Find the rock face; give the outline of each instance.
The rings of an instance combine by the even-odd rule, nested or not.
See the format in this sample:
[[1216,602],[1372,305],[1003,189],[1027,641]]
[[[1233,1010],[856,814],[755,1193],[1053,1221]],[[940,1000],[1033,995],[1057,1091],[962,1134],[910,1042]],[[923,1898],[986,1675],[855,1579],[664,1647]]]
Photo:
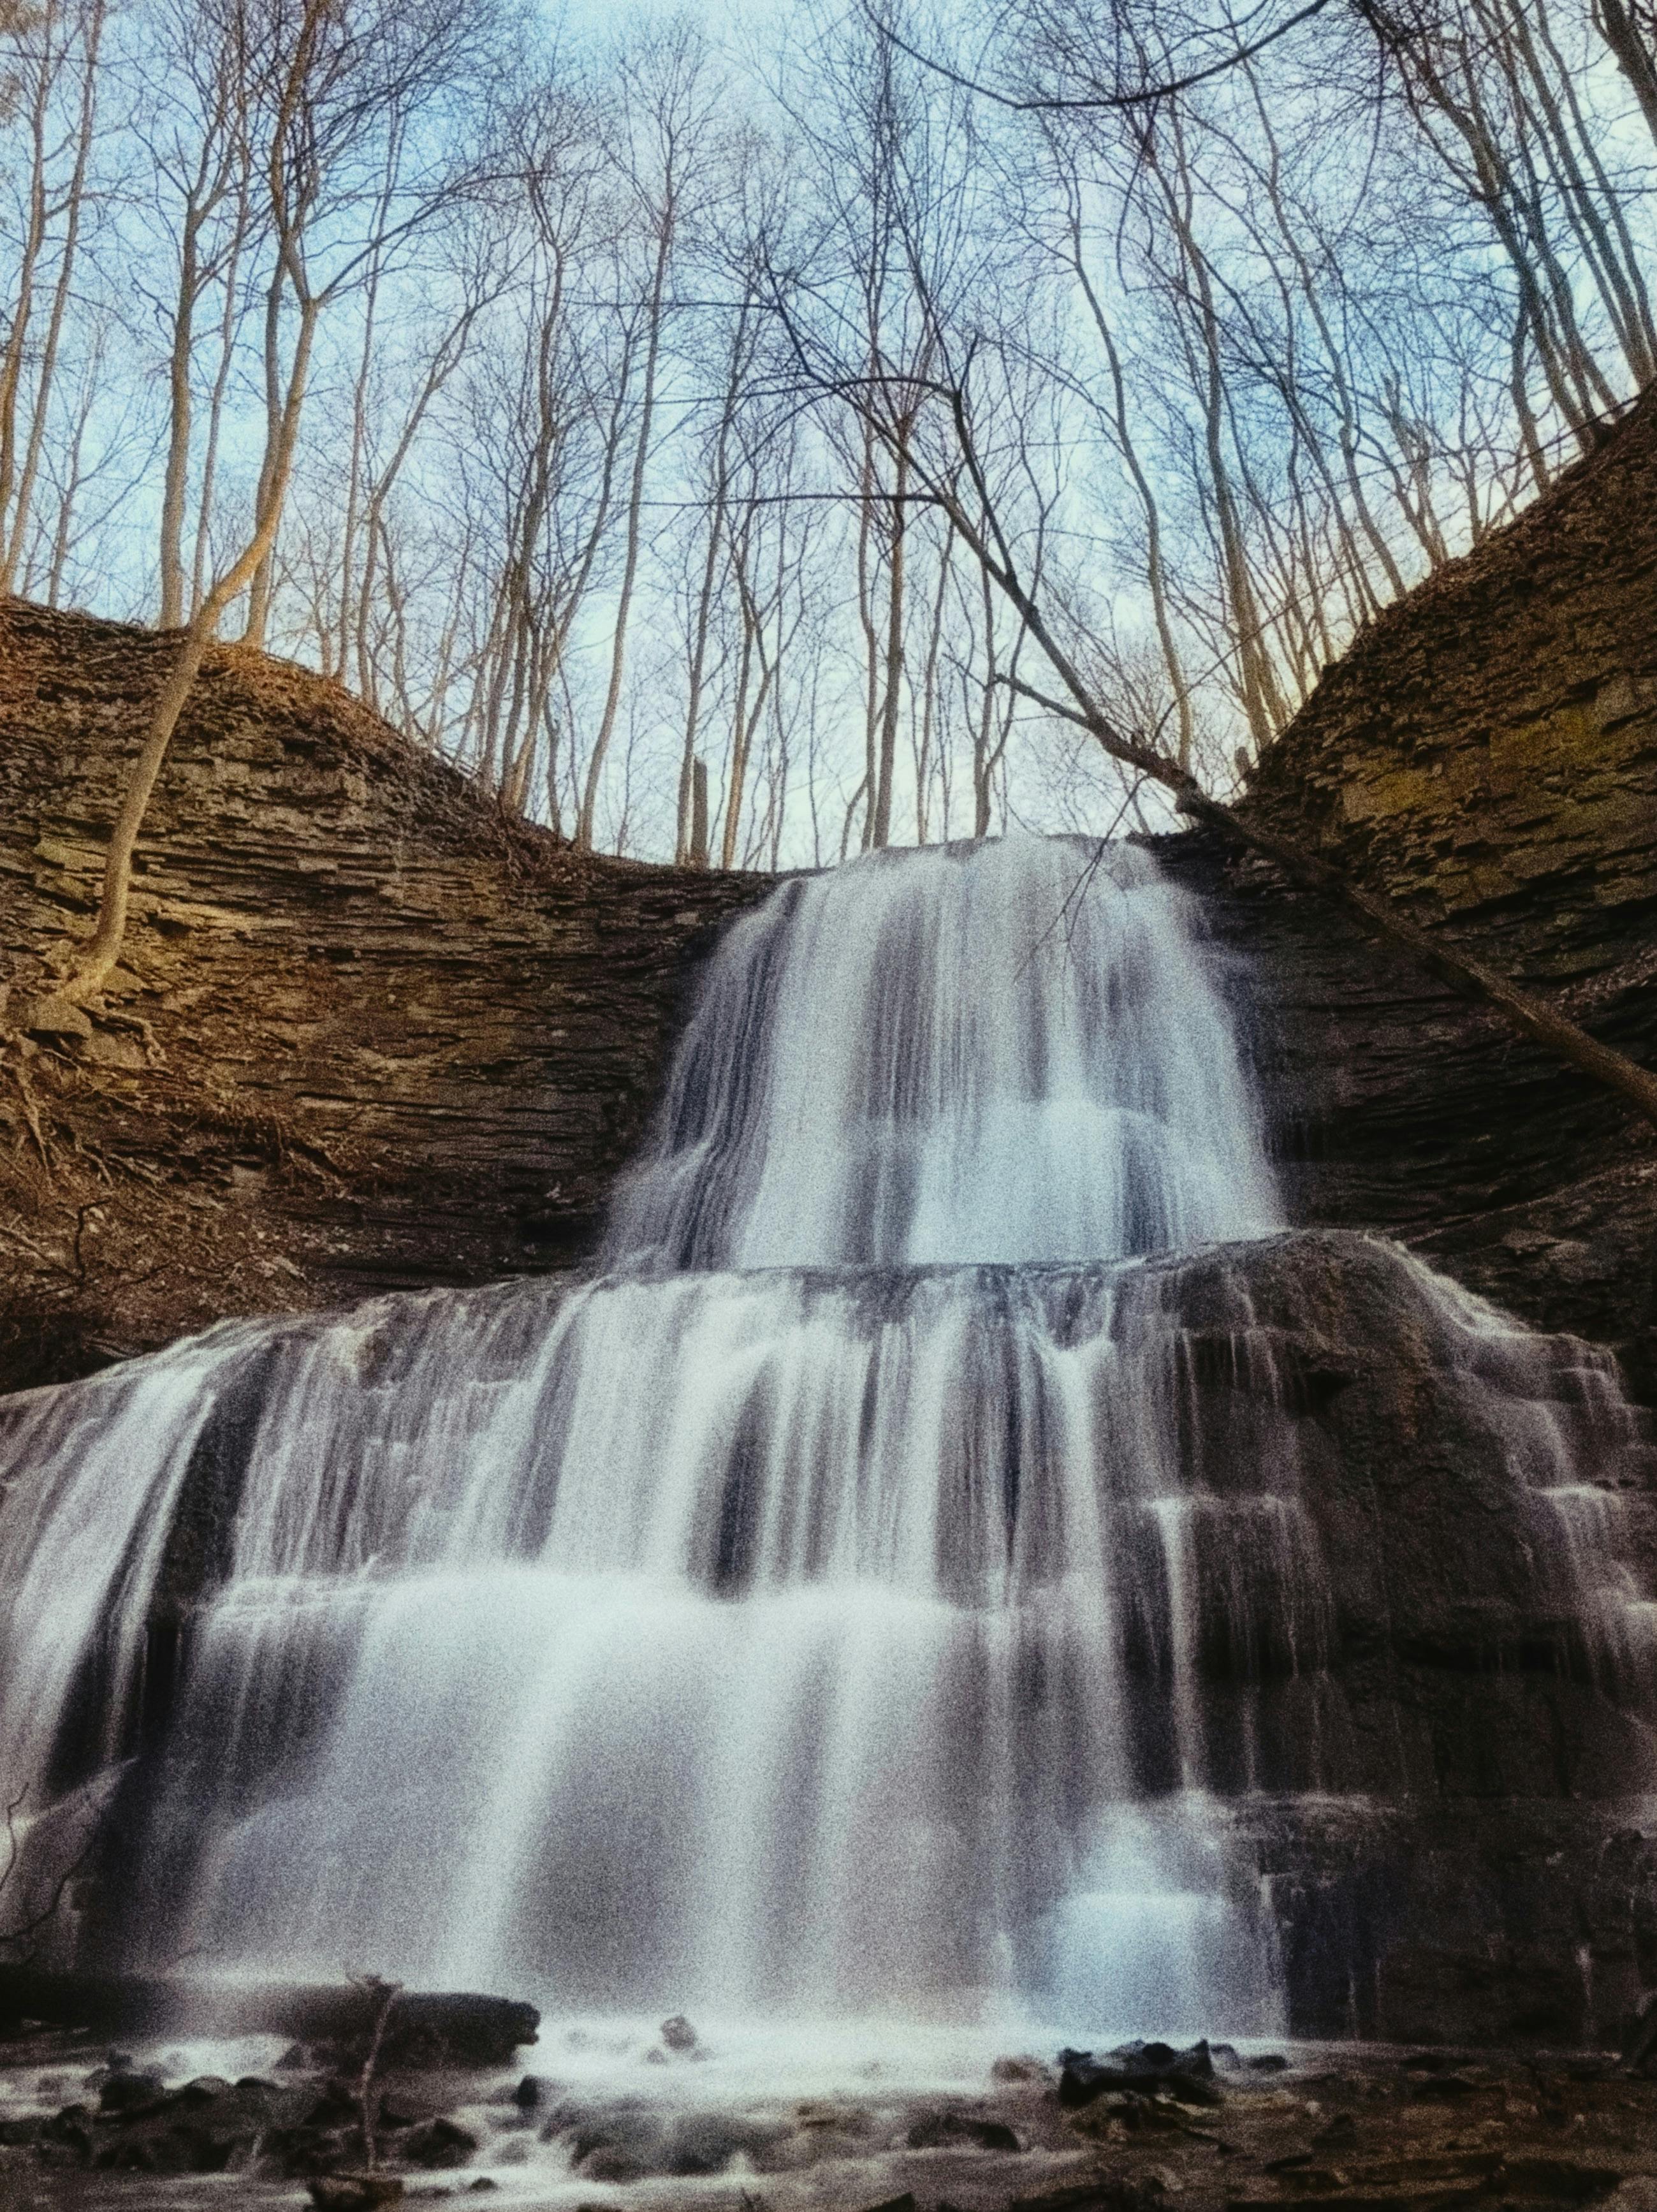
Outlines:
[[209,660],[179,728],[141,844],[129,946],[103,1004],[67,1027],[53,1017],[36,955],[93,911],[104,838],[167,643],[141,631],[10,603],[0,607],[0,968],[12,972],[4,1020],[32,1028],[0,1072],[0,1389],[80,1371],[233,1313],[311,1310],[388,1287],[470,1281],[566,1264],[588,1241],[611,1175],[638,1141],[693,954],[724,916],[764,891],[767,879],[683,872],[578,856],[550,837],[501,817],[449,768],[412,748],[336,687],[264,657],[225,649]]
[[[1015,1710],[1048,1747],[1086,1742],[1066,1698],[1105,1697],[1120,1751],[1108,1800],[1177,1838],[1188,1790],[1207,1808],[1224,1873],[1211,1899],[1237,1917],[1262,1963],[1280,1967],[1288,2027],[1301,2035],[1559,2047],[1618,2043],[1657,1969],[1657,1422],[1618,1390],[1614,1362],[1576,1339],[1516,1329],[1381,1239],[1305,1230],[1146,1260],[1121,1277],[1102,1267],[1039,1270],[1048,1345],[1069,1374],[1108,1376],[1127,1425],[1084,1425],[1096,1492],[1116,1516],[1097,1570],[1106,1649],[1071,1681],[1035,1669]],[[78,1864],[76,1958],[100,1970],[169,1941],[162,1900],[196,1893],[197,1869],[282,1773],[292,1741],[223,1722],[225,1683],[207,1665],[236,1616],[227,1535],[242,1508],[316,1530],[277,1445],[296,1406],[300,1468],[317,1458],[355,1502],[358,1470],[396,1464],[398,1498],[428,1492],[414,1432],[464,1458],[464,1398],[482,1391],[496,1421],[490,1481],[512,1481],[505,1434],[531,1440],[531,1497],[554,1489],[558,1409],[535,1364],[564,1292],[525,1284],[445,1301],[391,1297],[340,1323],[332,1362],[309,1362],[323,1326],[308,1319],[248,1329],[196,1393],[211,1397],[187,1466],[137,1522],[155,1575],[120,1635],[89,1638],[59,1705],[46,1771],[71,1822],[108,1776],[116,1786],[95,1838],[39,1826],[43,1858],[21,1860],[21,1895],[49,1893],[62,1863]],[[986,1444],[1005,1524],[1035,1559],[1065,1522],[1065,1424],[1034,1387],[1023,1397],[1015,1488]],[[76,1454],[91,1422],[137,1468],[161,1408],[118,1431],[130,1371],[0,1405],[0,1427],[44,1419]],[[231,1675],[247,1713],[275,1713],[300,1657],[310,1726],[350,1705],[395,1737],[384,1698],[329,1674],[327,1635]],[[70,2018],[95,2001],[116,2033],[156,2001],[155,1984],[70,1980]],[[713,1420],[708,1439],[710,1498],[729,1498],[752,1458],[739,1423]],[[434,1792],[422,1822],[451,1867],[476,1814]],[[0,1977],[0,2014],[65,2018],[27,1974]],[[1148,1491],[1116,1492],[1137,1425],[1159,1440]],[[725,1599],[722,1527],[708,1530],[696,1589]],[[415,1363],[440,1303],[483,1323],[428,1340],[425,1381]],[[356,1528],[384,1572],[398,1556],[395,1525]],[[1054,1817],[1051,1767],[1023,1777],[1030,1804]],[[660,2029],[667,2052],[694,2051],[695,2031],[677,2015]],[[946,1402],[971,1433],[972,1391],[957,1379]],[[1108,1328],[1112,1362],[1090,1371],[1082,1349]],[[450,1711],[435,1671],[421,1692]],[[974,1340],[995,1340],[986,1304]]]
[[[1204,836],[1162,842],[1162,863],[1204,898],[1216,940],[1236,958],[1236,988],[1253,1016],[1259,1076],[1273,1114],[1272,1141],[1291,1220],[1372,1230],[1399,1239],[1452,1275],[1541,1328],[1573,1331],[1618,1348],[1632,1385],[1642,1396],[1657,1391],[1657,1133],[1590,1082],[1521,1040],[1489,1011],[1464,1001],[1397,954],[1368,941],[1344,916]],[[1648,1065],[1657,1064],[1657,990],[1644,983],[1619,994],[1613,1019],[1591,1024]]]
[[1639,403],[1610,440],[1508,528],[1383,613],[1335,667],[1260,765],[1251,784],[1252,805],[1266,819],[1304,836],[1405,901],[1419,921],[1483,931],[1487,958],[1503,945],[1537,977],[1581,988],[1589,976],[1605,977],[1592,1004],[1657,970],[1657,951],[1633,934],[1657,908],[1657,392]]
[[[1306,2035],[1563,2045],[1618,2040],[1642,1990],[1657,1981],[1657,1828],[1649,1809],[1657,1656],[1642,1599],[1657,1589],[1657,1458],[1651,1414],[1619,1401],[1609,1366],[1574,1340],[1503,1331],[1419,1284],[1408,1262],[1385,1244],[1329,1232],[1293,1235],[1178,1261],[1179,1311],[1193,1338],[1189,1430],[1205,1488],[1223,1498],[1246,1465],[1290,1470],[1329,1579],[1328,1694],[1314,1723],[1321,1790],[1241,1801],[1235,1816],[1272,1899],[1293,2028]],[[1235,1660],[1218,1646],[1206,1658],[1218,1692]],[[1235,1333],[1240,1282],[1253,1325],[1245,1339]],[[1252,1697],[1261,1717],[1270,1711],[1270,1666]],[[1575,1492],[1574,1470],[1605,1490]]]
[[[1511,974],[1648,1066],[1657,1057],[1657,392],[1514,526],[1379,617],[1323,681],[1254,776],[1249,802],[1264,817],[1402,901],[1413,916]],[[1651,1130],[1383,951],[1353,958],[1358,935],[1332,915],[1297,928],[1297,899],[1275,896],[1256,870],[1193,850],[1193,877],[1235,903],[1221,927],[1260,950],[1281,1009],[1271,1064],[1280,1077],[1299,1205],[1309,1219],[1364,1222],[1401,1236],[1528,1316],[1624,1342],[1645,1389],[1653,1387],[1654,1262],[1657,1261],[1657,1143]]]

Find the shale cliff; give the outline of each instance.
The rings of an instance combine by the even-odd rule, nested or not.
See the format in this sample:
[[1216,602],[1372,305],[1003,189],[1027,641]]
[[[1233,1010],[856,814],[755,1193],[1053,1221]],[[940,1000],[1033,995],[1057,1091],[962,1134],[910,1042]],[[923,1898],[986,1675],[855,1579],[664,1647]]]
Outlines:
[[[226,648],[210,660],[176,740],[143,840],[127,961],[83,1030],[15,1039],[0,1079],[0,1389],[74,1374],[234,1313],[305,1310],[382,1290],[563,1267],[590,1249],[608,1185],[645,1125],[697,952],[767,882],[586,858],[499,813],[334,686],[289,665]],[[1256,776],[1248,801],[1648,1064],[1657,1060],[1657,403],[1649,398],[1517,524],[1382,616],[1325,680]],[[1393,1234],[1535,1322],[1615,1344],[1642,1393],[1657,1387],[1657,1142],[1643,1123],[1326,908],[1205,836],[1162,841],[1162,862],[1202,894],[1252,1009],[1294,1219]],[[0,608],[0,978],[10,971],[13,1021],[38,984],[40,949],[91,913],[102,842],[167,641],[137,629],[10,602]]]
[[[1657,1065],[1657,392],[1513,526],[1383,614],[1332,670],[1256,773],[1248,802],[1272,826],[1314,843],[1331,859],[1647,1066]],[[1193,849],[1192,872],[1235,903],[1226,927],[1258,946],[1281,1008],[1273,1060],[1299,1210],[1309,1219],[1386,1229],[1534,1321],[1622,1342],[1642,1389],[1652,1388],[1657,1269],[1657,1139],[1644,1122],[1431,982],[1392,948],[1361,947],[1358,933],[1229,856]]]
[[[589,1243],[609,1181],[641,1133],[691,956],[724,916],[767,888],[764,878],[691,874],[584,856],[489,807],[458,774],[406,743],[338,688],[287,664],[227,648],[209,660],[176,738],[141,845],[126,958],[79,1033],[39,1033],[13,1043],[0,1083],[0,1389],[82,1371],[230,1314],[307,1310],[384,1289],[471,1281],[565,1264]],[[14,603],[0,608],[0,965],[15,1018],[35,988],[39,952],[91,915],[107,826],[167,644],[147,632]]]

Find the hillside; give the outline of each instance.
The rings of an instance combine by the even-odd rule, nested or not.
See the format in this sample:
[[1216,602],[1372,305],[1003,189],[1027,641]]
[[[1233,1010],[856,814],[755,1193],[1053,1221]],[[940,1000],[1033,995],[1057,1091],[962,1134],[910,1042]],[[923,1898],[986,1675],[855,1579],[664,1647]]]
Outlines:
[[[760,884],[586,858],[494,810],[455,772],[410,745],[337,688],[288,664],[225,648],[209,663],[174,744],[144,836],[125,963],[82,1036],[28,1037],[13,1044],[0,1086],[1,1388],[77,1371],[234,1312],[305,1310],[389,1287],[473,1280],[564,1263],[587,1240],[609,1177],[639,1136],[691,948]],[[165,641],[132,629],[15,603],[0,609],[0,941],[15,1009],[28,993],[30,956],[92,911],[105,830]]]

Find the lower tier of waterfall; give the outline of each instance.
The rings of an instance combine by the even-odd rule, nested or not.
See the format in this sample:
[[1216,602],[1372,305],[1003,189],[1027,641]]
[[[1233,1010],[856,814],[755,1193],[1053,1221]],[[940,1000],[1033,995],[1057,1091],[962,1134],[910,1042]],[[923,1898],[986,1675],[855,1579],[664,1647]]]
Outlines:
[[1648,1585],[1651,1443],[1605,1354],[1519,1329],[1378,1241],[1306,1231],[1135,1261],[650,1273],[386,1300],[325,1322],[228,1325],[155,1358],[1,1407],[0,1787],[18,1808],[28,1894],[78,1868],[57,1941],[102,1965],[326,1977],[362,1964],[425,1985],[508,1988],[561,2008],[972,2017],[1009,2007],[1083,2031],[1375,2030],[1389,1945],[1409,1929],[1411,1863],[1437,1807],[1628,1808],[1651,1784],[1657,1645]]

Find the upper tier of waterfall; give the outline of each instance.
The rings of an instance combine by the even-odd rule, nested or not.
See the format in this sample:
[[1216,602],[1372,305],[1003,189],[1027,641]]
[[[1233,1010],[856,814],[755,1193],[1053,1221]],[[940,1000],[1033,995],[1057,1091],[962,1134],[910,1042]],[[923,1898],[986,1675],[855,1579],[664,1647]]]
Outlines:
[[651,1256],[673,1267],[890,1266],[947,1261],[1108,1259],[1264,1233],[1283,1219],[1237,1028],[1204,943],[1200,914],[1140,848],[1027,836],[866,858],[785,888],[726,933],[677,1053],[657,1133],[618,1194],[606,1251],[616,1261]]

